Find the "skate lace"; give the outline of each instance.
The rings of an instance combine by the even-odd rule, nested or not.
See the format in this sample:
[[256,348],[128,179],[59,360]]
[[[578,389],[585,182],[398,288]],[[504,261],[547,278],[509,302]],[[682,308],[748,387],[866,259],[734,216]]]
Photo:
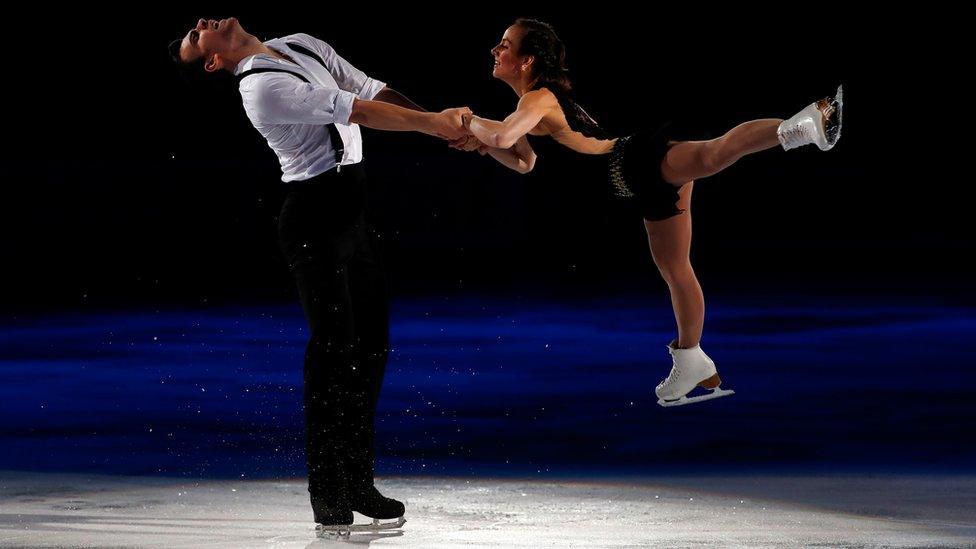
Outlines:
[[677,381],[680,376],[681,371],[674,366],[671,371],[665,380],[661,384],[661,386],[667,386]]
[[805,133],[804,128],[801,123],[796,123],[781,133],[780,136],[787,148],[795,148],[805,143]]

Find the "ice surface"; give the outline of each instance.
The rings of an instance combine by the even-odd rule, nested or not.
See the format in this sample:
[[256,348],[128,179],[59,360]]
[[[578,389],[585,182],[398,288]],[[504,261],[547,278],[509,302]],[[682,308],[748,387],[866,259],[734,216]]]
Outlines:
[[316,539],[303,480],[261,481],[221,481],[0,472],[0,547],[138,546],[143,547],[325,547],[349,544],[397,547],[447,548],[452,547],[795,547],[799,546],[858,547],[973,547],[976,543],[976,476],[753,476],[608,479],[597,482],[500,480],[485,478],[388,478],[377,482],[383,492],[406,501],[408,522],[400,533],[354,534],[348,542]]

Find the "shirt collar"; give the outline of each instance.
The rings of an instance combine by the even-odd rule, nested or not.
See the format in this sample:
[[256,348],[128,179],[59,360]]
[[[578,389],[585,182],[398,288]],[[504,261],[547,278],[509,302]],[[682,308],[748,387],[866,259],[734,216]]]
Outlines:
[[[257,59],[262,59],[273,62],[278,61],[276,59],[267,55],[268,54],[259,53],[246,57],[239,62],[234,70],[234,75],[237,76],[244,72],[253,68],[254,62]],[[264,45],[274,47],[274,43],[278,41],[278,39],[274,39],[264,42]]]

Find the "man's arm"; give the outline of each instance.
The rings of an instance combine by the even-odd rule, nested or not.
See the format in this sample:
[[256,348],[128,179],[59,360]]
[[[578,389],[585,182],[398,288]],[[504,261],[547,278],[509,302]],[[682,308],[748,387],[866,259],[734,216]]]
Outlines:
[[306,33],[295,35],[308,47],[319,54],[328,70],[336,81],[340,89],[356,94],[360,99],[373,100],[380,90],[385,87],[385,83],[370,77],[347,61],[335,51],[330,44]]
[[468,108],[449,109],[438,113],[420,112],[389,103],[360,99],[350,92],[335,89],[315,88],[288,75],[273,74],[261,77],[252,76],[253,82],[241,84],[241,92],[248,114],[256,123],[269,124],[325,124],[334,123],[345,124],[356,123],[375,129],[391,131],[416,131],[448,139],[456,139],[468,133],[462,126],[461,118],[463,114],[471,114]]
[[352,113],[348,122],[359,124],[373,129],[389,131],[416,131],[445,139],[457,139],[468,133],[462,126],[461,117],[465,114],[470,114],[470,110],[465,107],[461,108],[448,109],[439,113],[422,112],[406,108],[387,102],[356,99],[353,104]]
[[387,86],[379,91],[371,100],[380,101],[416,111],[427,112],[427,110],[411,101],[410,99],[397,91]]

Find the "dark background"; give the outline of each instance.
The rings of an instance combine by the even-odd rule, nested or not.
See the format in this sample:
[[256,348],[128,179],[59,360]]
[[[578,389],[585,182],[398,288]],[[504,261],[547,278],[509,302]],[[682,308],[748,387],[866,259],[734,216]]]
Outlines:
[[[885,14],[680,10],[654,17],[619,10],[393,13],[332,7],[320,14],[237,13],[244,27],[263,39],[304,31],[328,41],[353,64],[432,110],[466,104],[485,116],[504,117],[518,100],[506,85],[492,79],[489,50],[516,15],[532,15],[552,22],[566,43],[578,99],[604,126],[622,135],[672,120],[676,138],[714,138],[741,121],[761,117],[787,117],[844,83],[847,109],[841,145],[825,154],[810,146],[788,154],[775,150],[759,154],[696,186],[694,262],[707,290],[782,287],[839,292],[942,293],[962,298],[972,273],[962,266],[972,250],[969,177],[949,166],[966,156],[937,125],[964,129],[965,111],[952,113],[960,36],[946,31],[931,39],[923,14],[912,22]],[[290,299],[291,283],[277,251],[274,226],[282,192],[276,158],[246,118],[232,78],[202,87],[186,86],[170,65],[164,47],[196,21],[192,13],[145,16],[85,11],[42,19],[50,37],[25,39],[23,54],[39,60],[50,74],[13,72],[11,142],[4,167],[2,304],[17,310],[216,300]],[[395,293],[481,288],[563,287],[571,294],[607,282],[665,289],[652,267],[639,217],[631,204],[611,199],[601,161],[572,153],[545,139],[532,139],[541,157],[535,172],[523,177],[484,158],[451,150],[427,136],[364,130],[366,160],[372,185],[375,223],[384,230]]]
[[277,249],[275,223],[283,192],[276,158],[246,118],[232,78],[193,88],[182,81],[167,58],[166,46],[202,17],[238,16],[245,28],[265,39],[303,31],[328,41],[353,64],[432,110],[462,105],[499,119],[515,108],[516,96],[492,77],[489,51],[515,16],[528,15],[551,21],[566,43],[578,99],[606,128],[623,135],[672,121],[676,138],[709,139],[750,118],[789,116],[844,83],[846,109],[843,136],[835,150],[766,151],[695,185],[693,262],[708,298],[705,344],[737,396],[681,409],[658,408],[652,390],[671,364],[663,346],[675,335],[667,289],[654,269],[635,205],[611,198],[602,162],[536,138],[537,171],[523,177],[475,154],[460,153],[427,136],[363,130],[375,224],[382,229],[393,294],[393,348],[376,427],[379,474],[515,474],[812,469],[973,471],[974,357],[972,198],[968,34],[953,27],[960,14],[915,6],[908,12],[848,12],[833,6],[805,5],[789,11],[670,5],[629,11],[602,4],[588,8],[507,10],[488,5],[392,10],[382,6],[138,14],[74,10],[19,17],[8,40],[0,263],[0,469],[41,469],[244,477],[302,475],[301,360],[306,334],[292,282]]

